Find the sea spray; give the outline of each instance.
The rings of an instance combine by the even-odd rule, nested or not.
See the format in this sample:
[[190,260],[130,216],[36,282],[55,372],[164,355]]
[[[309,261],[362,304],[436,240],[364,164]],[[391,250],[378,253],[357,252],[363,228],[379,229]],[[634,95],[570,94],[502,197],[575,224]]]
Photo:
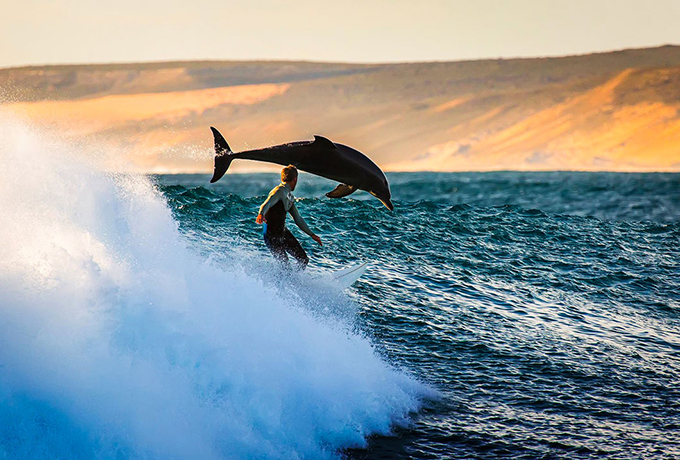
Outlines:
[[29,128],[6,117],[0,119],[0,323],[0,458],[322,458],[335,456],[340,447],[363,445],[369,433],[387,433],[394,423],[404,423],[428,390],[379,359],[369,341],[330,321],[321,321],[304,308],[296,308],[273,287],[245,273],[237,264],[228,267],[208,262],[188,249],[165,202],[146,177],[110,174],[86,158],[88,151],[76,151],[51,139],[47,140]]

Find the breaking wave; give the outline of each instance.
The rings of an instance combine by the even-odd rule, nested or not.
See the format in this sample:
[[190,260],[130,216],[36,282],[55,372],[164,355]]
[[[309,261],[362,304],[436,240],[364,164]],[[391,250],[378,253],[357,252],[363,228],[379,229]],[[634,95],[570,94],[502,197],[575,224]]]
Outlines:
[[209,261],[189,248],[161,194],[146,177],[108,173],[88,158],[87,148],[75,151],[15,121],[0,118],[0,346],[0,458],[333,458],[342,447],[365,445],[365,437],[372,433],[388,433],[393,425],[405,424],[430,390],[379,358],[368,339],[353,331],[351,324],[339,318],[325,320],[242,268]]

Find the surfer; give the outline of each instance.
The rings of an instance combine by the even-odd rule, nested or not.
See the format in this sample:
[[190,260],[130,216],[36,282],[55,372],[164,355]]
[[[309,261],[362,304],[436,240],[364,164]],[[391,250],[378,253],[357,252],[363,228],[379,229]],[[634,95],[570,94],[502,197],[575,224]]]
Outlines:
[[296,188],[298,177],[298,170],[293,164],[283,168],[281,172],[281,183],[272,190],[260,208],[256,220],[257,224],[264,224],[264,239],[265,243],[276,259],[280,260],[284,265],[288,265],[288,253],[296,259],[299,269],[303,269],[307,266],[309,259],[303,248],[295,237],[285,226],[286,213],[290,213],[298,227],[320,245],[322,245],[321,238],[311,231],[304,220],[300,215],[295,205],[295,199],[292,193]]

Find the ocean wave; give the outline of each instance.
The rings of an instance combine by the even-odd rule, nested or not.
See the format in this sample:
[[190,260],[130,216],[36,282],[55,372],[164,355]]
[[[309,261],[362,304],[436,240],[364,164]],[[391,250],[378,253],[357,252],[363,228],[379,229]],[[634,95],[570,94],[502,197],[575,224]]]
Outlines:
[[[333,308],[333,296],[317,289],[317,297],[294,298],[270,283],[258,267],[212,262],[191,248],[163,197],[146,177],[109,174],[82,151],[44,139],[32,129],[7,119],[0,120],[0,163],[4,169],[0,189],[0,300],[0,458],[332,458],[343,447],[364,446],[366,435],[389,433],[393,426],[408,424],[409,417],[433,391],[380,358],[371,342],[340,317],[321,319],[313,308]],[[223,212],[225,199],[204,189],[184,190],[170,187],[175,214],[184,206],[201,213]]]

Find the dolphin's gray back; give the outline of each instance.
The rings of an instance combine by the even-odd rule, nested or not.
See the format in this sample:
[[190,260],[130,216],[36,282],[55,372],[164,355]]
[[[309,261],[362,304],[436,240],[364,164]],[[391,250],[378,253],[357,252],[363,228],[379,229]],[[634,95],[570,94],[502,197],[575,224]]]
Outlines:
[[374,175],[381,178],[385,178],[383,171],[368,157],[364,154],[348,146],[341,144],[336,143],[335,145],[349,158],[359,166]]
[[285,166],[292,163],[300,170],[340,182],[349,183],[359,180],[362,184],[373,176],[381,180],[385,177],[381,169],[364,154],[346,145],[333,143],[327,139],[317,136],[314,141],[306,141],[294,142],[260,149],[241,152],[235,155],[239,158],[274,163]]

